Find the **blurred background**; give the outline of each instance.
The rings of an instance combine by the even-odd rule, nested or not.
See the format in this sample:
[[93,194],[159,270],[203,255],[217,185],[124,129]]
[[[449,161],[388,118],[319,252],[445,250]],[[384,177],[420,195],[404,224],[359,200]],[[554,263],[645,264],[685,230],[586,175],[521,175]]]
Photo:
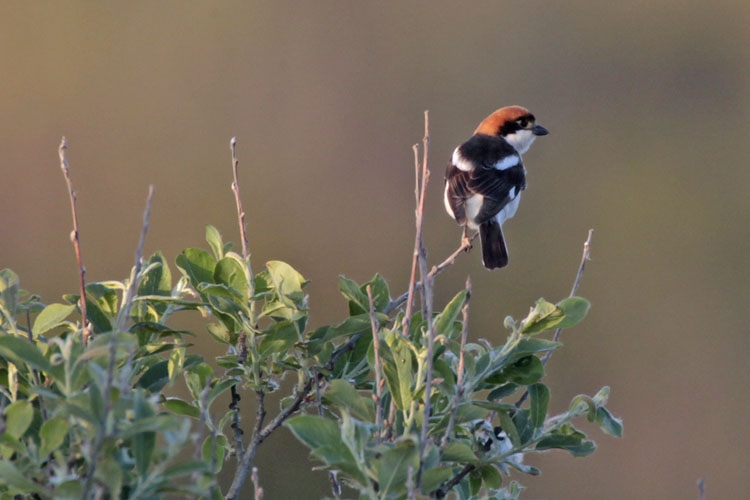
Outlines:
[[[437,280],[437,307],[442,307],[472,276],[471,336],[504,342],[504,316],[522,317],[540,295],[555,302],[569,293],[588,228],[594,228],[591,259],[579,292],[593,303],[589,319],[563,336],[565,346],[548,364],[554,412],[564,410],[572,396],[611,385],[610,408],[625,421],[625,439],[618,440],[589,429],[600,449],[591,457],[575,459],[559,451],[526,458],[544,471],[540,477],[519,476],[527,499],[698,499],[697,479],[706,477],[707,499],[741,498],[750,469],[748,334],[750,215],[747,193],[750,182],[750,3],[737,1],[529,2],[127,2],[8,2],[0,5],[0,264],[20,274],[22,287],[53,303],[77,289],[69,204],[56,150],[63,134],[77,191],[83,255],[90,282],[129,276],[149,183],[157,187],[146,251],[163,250],[171,262],[184,247],[204,245],[204,225],[214,223],[228,240],[239,241],[231,182],[229,139],[237,136],[243,195],[255,268],[272,258],[288,261],[309,278],[313,327],[342,319],[347,306],[336,290],[340,273],[360,282],[382,272],[396,296],[406,289],[413,243],[413,145],[422,139],[424,110],[430,113],[432,171],[424,232],[431,264],[441,261],[459,244],[460,230],[442,209],[442,174],[449,155],[488,113],[508,103],[525,105],[550,132],[527,153],[528,187],[516,217],[505,225],[511,257],[508,269],[485,272],[478,251],[464,256]],[[311,472],[306,451],[282,430],[260,449],[260,477],[268,498],[317,498],[329,493],[324,472]]]

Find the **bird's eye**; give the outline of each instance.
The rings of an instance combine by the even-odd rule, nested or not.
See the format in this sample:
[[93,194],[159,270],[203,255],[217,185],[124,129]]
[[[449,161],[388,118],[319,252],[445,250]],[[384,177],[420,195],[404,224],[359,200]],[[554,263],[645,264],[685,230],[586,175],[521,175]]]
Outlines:
[[517,120],[517,122],[521,128],[525,128],[527,127],[529,123],[528,119],[524,117]]

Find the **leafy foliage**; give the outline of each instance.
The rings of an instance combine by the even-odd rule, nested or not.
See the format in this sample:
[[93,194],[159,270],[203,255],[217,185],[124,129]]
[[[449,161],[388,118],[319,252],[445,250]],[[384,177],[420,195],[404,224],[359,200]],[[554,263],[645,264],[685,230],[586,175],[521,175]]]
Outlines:
[[[341,276],[338,286],[350,309],[341,323],[308,330],[307,280],[286,262],[270,261],[254,276],[248,260],[232,251],[212,225],[206,231],[210,252],[190,247],[175,259],[180,275],[176,282],[162,253],[147,258],[137,280],[131,309],[124,307],[129,282],[106,281],[86,285],[88,318],[96,335],[84,346],[81,325],[70,317],[78,310],[79,295],[65,295],[67,303],[43,305],[37,296],[21,290],[18,276],[8,269],[0,271],[0,407],[3,429],[0,435],[0,498],[161,498],[168,494],[217,499],[225,496],[216,480],[218,472],[231,464],[236,472],[247,464],[248,451],[282,424],[310,450],[311,456],[364,498],[442,498],[451,492],[458,498],[517,498],[523,488],[515,481],[505,482],[510,467],[532,475],[539,471],[523,463],[522,454],[556,448],[580,457],[594,452],[594,444],[573,422],[583,416],[610,435],[621,436],[622,424],[606,407],[608,388],[593,396],[576,396],[562,415],[548,415],[550,396],[539,355],[562,346],[540,335],[552,329],[572,327],[585,317],[590,303],[574,296],[553,304],[540,298],[526,318],[518,322],[508,318],[509,337],[498,347],[483,340],[466,344],[461,314],[470,294],[462,289],[429,323],[420,311],[413,315],[404,336],[404,313],[395,306],[386,280],[379,275],[361,285]],[[249,390],[261,396],[279,389],[282,377],[289,374],[298,382],[277,416],[263,428],[264,407],[249,442],[243,440],[237,422],[236,394]],[[206,320],[206,330],[212,340],[226,346],[227,354],[210,363],[191,349],[191,338],[203,333],[174,330],[169,318],[184,311],[199,311]],[[530,394],[528,408],[512,404],[525,390]],[[430,394],[425,390],[428,371],[434,376]],[[374,371],[381,371],[384,382],[376,388]],[[428,337],[433,336],[436,348],[429,358]],[[431,415],[424,417],[426,398],[430,398]]]

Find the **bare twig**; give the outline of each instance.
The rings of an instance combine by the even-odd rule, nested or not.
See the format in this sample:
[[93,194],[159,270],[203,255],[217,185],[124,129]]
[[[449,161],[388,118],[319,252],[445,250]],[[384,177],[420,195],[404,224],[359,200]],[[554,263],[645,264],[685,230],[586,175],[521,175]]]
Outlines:
[[[570,297],[575,296],[581,281],[585,268],[586,263],[589,259],[590,255],[590,250],[591,240],[593,233],[593,229],[589,229],[586,241],[584,242],[582,256],[576,277],[570,293]],[[562,332],[562,328],[557,328],[553,336],[553,341],[557,342],[559,339]],[[547,363],[553,352],[549,351],[542,359],[543,366]]]
[[[110,333],[109,347],[109,355],[105,385],[102,392],[102,396],[104,403],[104,408],[98,424],[97,434],[91,451],[89,468],[85,477],[82,498],[88,499],[93,483],[93,479],[96,469],[97,458],[102,449],[107,432],[106,426],[112,408],[111,395],[115,379],[115,366],[117,359],[117,334],[125,330],[127,319],[129,318],[136,289],[138,278],[142,265],[142,258],[146,235],[148,231],[151,207],[155,189],[152,184],[149,189],[140,237],[135,256],[135,265],[132,277],[124,298],[124,304],[119,313],[116,330]],[[134,356],[134,351],[130,351],[130,357]],[[127,385],[123,389],[127,390],[131,387]]]
[[378,321],[375,315],[374,308],[374,303],[372,293],[371,286],[367,285],[366,289],[369,302],[369,312],[371,323],[373,342],[375,370],[375,389],[376,415],[376,423],[377,443],[380,444],[382,438],[383,428],[382,388],[383,379],[382,370],[382,364],[380,356],[379,327]]
[[234,194],[237,209],[239,226],[242,243],[242,255],[247,262],[249,253],[249,247],[245,221],[245,213],[243,209],[240,194],[238,175],[238,167],[239,161],[236,155],[236,137],[233,137],[230,141],[230,148],[232,156],[233,180],[231,187]]
[[450,418],[441,446],[441,451],[450,442],[455,422],[456,415],[460,400],[463,398],[464,392],[463,382],[464,376],[465,348],[468,336],[468,316],[471,293],[471,279],[467,276],[466,283],[466,297],[461,311],[462,315],[462,325],[461,344],[458,365],[456,371],[457,376],[456,381],[456,393],[452,405]]
[[263,489],[260,485],[258,471],[257,466],[252,468],[251,480],[253,484],[254,488],[254,496],[255,500],[262,500],[264,493]]
[[471,249],[471,243],[475,240],[479,233],[477,232],[466,239],[462,241],[461,245],[450,255],[441,263],[433,267],[430,272],[430,276],[434,277],[448,267],[454,264],[457,257],[463,253]]
[[[245,218],[245,212],[242,205],[238,173],[239,161],[236,152],[237,139],[233,136],[230,142],[230,148],[232,159],[232,166],[233,180],[231,187],[234,194],[242,248],[242,256],[247,268],[247,279],[249,287],[248,299],[250,303],[250,321],[255,323],[255,305],[251,298],[254,294],[254,278],[251,264],[249,246]],[[231,386],[231,401],[229,407],[233,413],[231,426],[236,454],[238,461],[242,460],[246,452],[243,439],[244,432],[240,425],[241,416],[239,404],[241,398],[236,386]],[[263,388],[257,390],[256,397],[257,406],[256,411],[256,429],[254,434],[257,435],[263,423],[265,417],[264,398]],[[247,362],[248,354],[247,335],[246,331],[239,331],[237,345],[238,363],[243,365]]]
[[422,287],[421,282],[416,282],[417,270],[419,265],[420,255],[423,250],[422,239],[422,228],[424,199],[423,195],[427,180],[425,177],[420,175],[420,167],[418,149],[418,145],[413,145],[415,171],[416,223],[415,240],[410,278],[407,294],[406,309],[403,322],[403,335],[408,336],[413,311],[414,299],[414,293],[417,286]]
[[73,187],[69,171],[69,165],[66,156],[67,145],[66,138],[63,136],[58,150],[60,159],[61,169],[64,175],[67,185],[70,199],[73,223],[73,230],[70,235],[71,240],[73,244],[76,256],[79,272],[80,295],[79,306],[81,311],[82,321],[82,334],[84,346],[87,345],[91,332],[87,316],[85,281],[86,268],[83,263],[80,243],[76,201],[77,201],[77,194]]
[[[590,250],[591,240],[593,233],[593,229],[589,229],[586,241],[584,242],[582,256],[576,276],[569,296],[572,297],[576,294],[583,275],[586,263],[589,259],[590,255]],[[516,408],[520,408],[520,407],[528,397],[528,390],[526,390],[515,404]],[[547,366],[546,365],[552,355],[552,351],[548,351],[541,359],[543,366]],[[553,341],[558,342],[563,330],[561,328],[557,328],[553,336]]]
[[[229,490],[225,497],[226,500],[236,499],[251,467],[258,448],[266,439],[292,415],[305,406],[314,387],[324,379],[324,375],[320,372],[311,377],[299,391],[291,404],[283,409],[279,414],[261,430],[258,425],[238,467]],[[361,333],[354,336],[344,344],[336,349],[325,366],[325,371],[330,371],[338,359],[354,347],[363,334]],[[263,415],[257,414],[255,423],[262,422],[266,412],[263,409]],[[263,408],[263,404],[258,403],[258,409]]]
[[702,477],[698,479],[697,484],[699,495],[699,500],[705,500],[705,478]]
[[461,471],[454,476],[448,481],[442,484],[430,497],[438,499],[443,499],[451,489],[462,481],[464,477],[470,473],[475,470],[476,467],[472,464],[467,464]]
[[[464,253],[471,248],[471,243],[475,240],[479,233],[476,233],[464,241],[462,241],[461,245],[442,262],[431,269],[428,275],[433,278],[455,263],[458,256]],[[389,314],[399,308],[407,301],[409,292],[407,291],[392,300],[384,309],[384,314]],[[417,282],[415,286],[421,286],[421,282]]]
[[[298,393],[293,402],[282,410],[278,415],[261,430],[256,425],[256,431],[243,455],[225,499],[230,500],[238,498],[241,488],[253,463],[254,458],[260,445],[270,434],[284,423],[288,418],[302,407],[315,384],[322,378],[322,374],[309,379],[305,385]],[[256,415],[256,424],[263,421],[260,415]],[[262,393],[258,393],[258,397],[262,397]],[[263,408],[259,403],[258,408]]]
[[424,207],[426,195],[426,187],[429,177],[428,159],[429,155],[429,114],[425,111],[425,132],[423,140],[422,175],[419,202],[416,212],[416,224],[415,255],[420,270],[422,299],[423,317],[427,322],[427,346],[423,418],[419,447],[420,466],[416,476],[416,485],[421,484],[421,476],[423,469],[425,448],[426,449],[431,409],[431,397],[434,371],[433,360],[434,355],[435,335],[433,317],[433,277],[427,272],[426,253],[423,243],[422,232]]
[[149,226],[151,208],[155,189],[154,185],[150,185],[145,207],[141,231],[138,245],[135,254],[135,261],[133,274],[124,298],[118,321],[118,331],[125,331],[127,321],[129,317],[136,291],[139,275],[142,268],[143,258],[143,251]]

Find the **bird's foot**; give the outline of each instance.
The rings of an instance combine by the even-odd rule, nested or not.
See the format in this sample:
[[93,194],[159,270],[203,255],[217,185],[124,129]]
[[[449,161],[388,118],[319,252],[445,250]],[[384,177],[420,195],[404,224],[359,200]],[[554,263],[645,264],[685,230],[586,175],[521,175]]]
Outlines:
[[471,237],[468,236],[468,232],[464,226],[464,232],[463,230],[461,241],[461,245],[467,253],[472,250],[474,237],[469,238]]

